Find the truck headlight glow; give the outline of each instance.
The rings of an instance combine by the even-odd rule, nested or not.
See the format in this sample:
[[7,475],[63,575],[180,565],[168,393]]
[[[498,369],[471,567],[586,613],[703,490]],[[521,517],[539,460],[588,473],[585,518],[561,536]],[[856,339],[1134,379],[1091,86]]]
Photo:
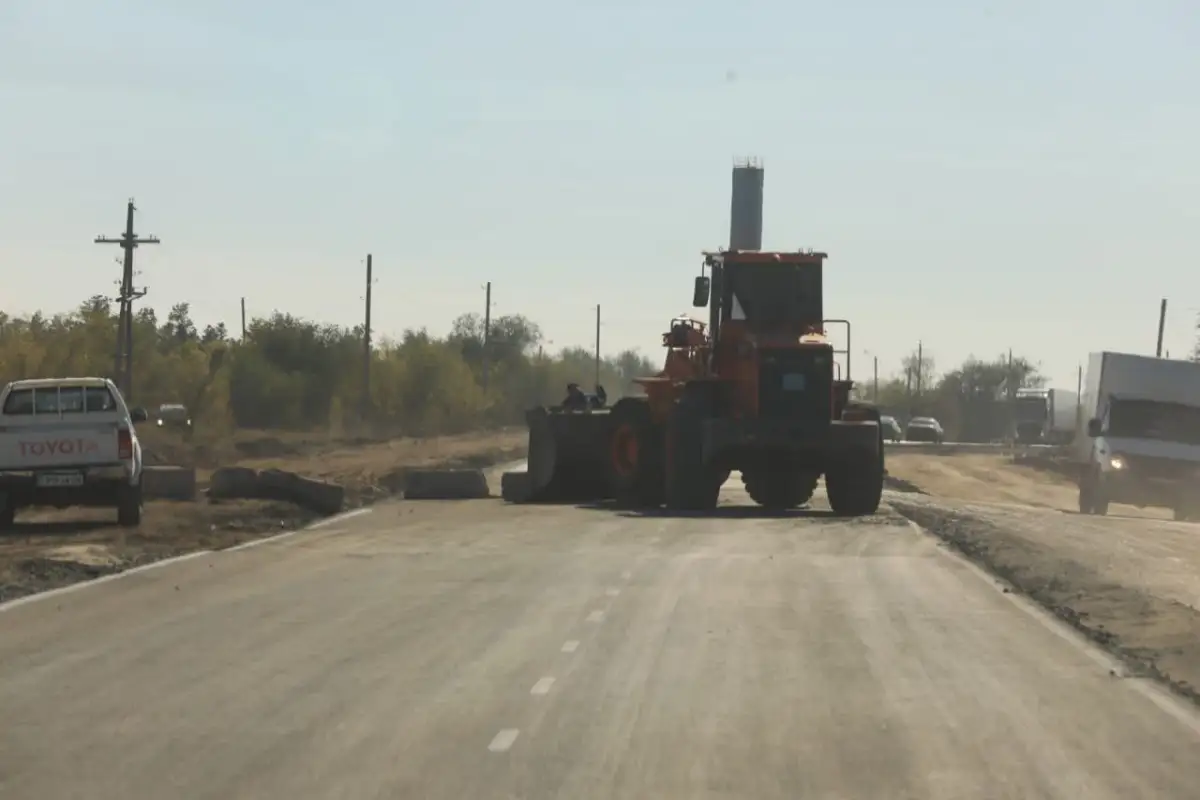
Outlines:
[[1121,456],[1115,455],[1110,458],[1110,466],[1115,470],[1123,470],[1126,466],[1126,462]]

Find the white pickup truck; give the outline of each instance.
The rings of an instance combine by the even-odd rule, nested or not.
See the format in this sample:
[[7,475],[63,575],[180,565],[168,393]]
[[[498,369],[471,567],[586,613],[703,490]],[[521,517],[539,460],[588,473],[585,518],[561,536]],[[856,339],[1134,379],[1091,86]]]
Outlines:
[[133,425],[148,418],[144,409],[129,409],[115,384],[103,378],[30,379],[11,382],[0,391],[0,528],[12,526],[17,509],[32,506],[51,506],[61,508],[72,506],[116,507],[119,524],[129,527],[140,525],[142,502],[142,451]]

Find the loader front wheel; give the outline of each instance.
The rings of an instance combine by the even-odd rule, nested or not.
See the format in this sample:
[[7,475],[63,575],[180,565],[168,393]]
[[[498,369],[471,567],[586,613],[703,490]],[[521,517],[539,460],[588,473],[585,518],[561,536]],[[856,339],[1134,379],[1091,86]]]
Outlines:
[[776,511],[784,511],[797,508],[809,502],[817,486],[819,474],[813,471],[777,471],[766,470],[759,472],[743,473],[743,482],[747,493],[755,503],[769,510]]
[[672,409],[666,427],[666,460],[665,505],[671,511],[709,511],[716,508],[722,483],[728,473],[703,463],[704,422],[713,414],[713,401],[705,386],[687,387]]
[[655,424],[647,402],[644,398],[623,398],[614,406],[611,416],[612,429],[609,438],[610,464],[617,505],[626,508],[641,508],[656,507],[662,504],[664,492],[664,445],[661,427]]
[[826,472],[825,479],[827,497],[832,511],[839,516],[862,516],[874,514],[881,503],[884,478],[884,467],[883,444],[880,438],[877,451],[862,449],[846,454],[845,458],[830,465]]

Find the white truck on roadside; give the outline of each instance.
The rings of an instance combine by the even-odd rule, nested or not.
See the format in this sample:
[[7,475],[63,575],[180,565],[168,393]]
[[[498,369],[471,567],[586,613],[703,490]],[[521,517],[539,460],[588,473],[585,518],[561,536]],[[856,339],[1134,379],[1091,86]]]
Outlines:
[[142,450],[133,426],[148,417],[144,409],[129,409],[115,384],[103,377],[20,380],[9,383],[0,392],[0,528],[12,526],[17,510],[32,506],[72,507],[115,507],[120,525],[131,527],[140,524],[142,505]]
[[1106,515],[1111,501],[1140,507],[1157,506],[1173,509],[1176,520],[1200,520],[1200,363],[1113,352],[1098,352],[1089,356],[1078,432],[1073,450],[1078,472],[1080,513]]

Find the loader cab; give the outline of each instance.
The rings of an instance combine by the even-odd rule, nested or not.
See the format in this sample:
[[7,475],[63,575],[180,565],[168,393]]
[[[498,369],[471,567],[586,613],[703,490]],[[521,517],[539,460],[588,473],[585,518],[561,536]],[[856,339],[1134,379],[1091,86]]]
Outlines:
[[747,332],[762,335],[794,333],[798,335],[821,326],[823,318],[823,264],[826,254],[817,252],[765,253],[754,251],[723,251],[706,254],[704,265],[710,274],[699,276],[695,281],[693,304],[697,307],[710,307],[710,332],[716,336],[725,322],[739,322]]
[[834,416],[838,401],[833,347],[823,337],[812,333],[823,329],[823,253],[809,252],[775,253],[728,251],[706,254],[705,263],[710,275],[697,278],[693,300],[696,305],[708,305],[710,319],[709,332],[712,342],[712,373],[735,384],[735,408],[745,414],[766,417],[813,420],[813,424],[828,423]]

